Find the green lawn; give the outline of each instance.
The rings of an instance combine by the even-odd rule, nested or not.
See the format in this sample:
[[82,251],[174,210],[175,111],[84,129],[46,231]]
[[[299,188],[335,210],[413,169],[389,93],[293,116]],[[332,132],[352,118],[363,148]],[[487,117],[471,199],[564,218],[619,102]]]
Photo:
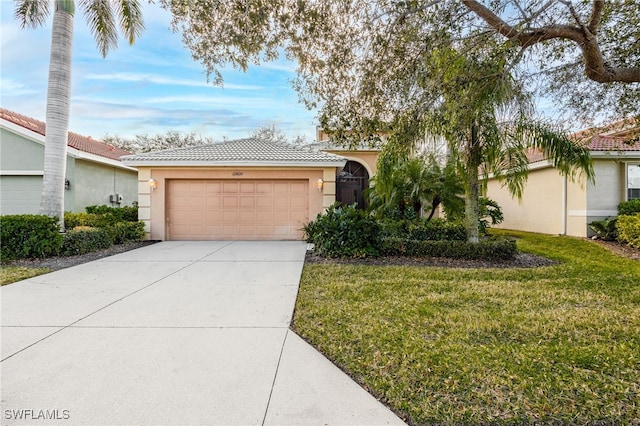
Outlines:
[[294,319],[294,329],[411,424],[514,424],[534,422],[576,424],[639,424],[640,414],[640,262],[619,257],[592,242],[571,238],[522,233],[509,233],[516,236],[520,250],[544,255],[561,262],[558,266],[530,269],[450,269],[429,267],[369,266],[315,264],[305,265]]
[[11,266],[6,266],[2,265],[0,268],[0,285],[4,285],[36,276],[50,272],[50,270],[45,268],[34,268]]

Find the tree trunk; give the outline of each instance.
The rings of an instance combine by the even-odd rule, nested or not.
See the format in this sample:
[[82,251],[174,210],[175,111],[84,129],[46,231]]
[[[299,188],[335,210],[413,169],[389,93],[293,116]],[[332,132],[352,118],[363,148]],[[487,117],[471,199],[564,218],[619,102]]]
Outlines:
[[52,38],[48,86],[46,116],[46,130],[44,160],[44,173],[40,207],[40,213],[53,217],[58,217],[61,228],[64,232],[64,200],[68,131],[70,111],[72,39],[73,33],[73,15],[57,5],[53,19]]
[[467,180],[465,194],[465,227],[467,232],[468,242],[475,243],[479,243],[479,207],[480,185],[478,174],[481,163],[481,147],[477,132],[478,132],[477,125],[473,122],[471,130],[471,136],[467,146],[466,165]]

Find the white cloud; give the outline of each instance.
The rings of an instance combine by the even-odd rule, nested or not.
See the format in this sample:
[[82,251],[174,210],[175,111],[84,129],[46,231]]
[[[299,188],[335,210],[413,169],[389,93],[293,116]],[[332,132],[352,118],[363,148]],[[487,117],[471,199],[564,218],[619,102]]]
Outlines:
[[221,87],[201,81],[188,80],[143,73],[121,73],[99,74],[92,73],[85,75],[84,79],[117,82],[117,81],[126,82],[143,82],[161,85],[197,87],[222,88],[233,90],[263,90],[265,87],[254,85],[248,85],[228,83]]

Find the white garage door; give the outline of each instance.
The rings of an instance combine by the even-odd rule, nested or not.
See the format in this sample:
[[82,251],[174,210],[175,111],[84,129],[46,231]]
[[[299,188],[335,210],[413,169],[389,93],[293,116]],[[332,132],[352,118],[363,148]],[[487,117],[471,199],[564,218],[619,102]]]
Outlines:
[[167,186],[166,203],[167,217],[167,235],[169,240],[298,240],[303,238],[301,228],[308,220],[308,192],[309,184],[307,180],[169,180]]

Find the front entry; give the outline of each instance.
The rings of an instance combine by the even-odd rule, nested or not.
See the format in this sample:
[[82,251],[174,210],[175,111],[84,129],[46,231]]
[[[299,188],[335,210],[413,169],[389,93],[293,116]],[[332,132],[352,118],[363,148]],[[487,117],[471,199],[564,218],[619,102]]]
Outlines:
[[365,167],[360,163],[353,161],[348,161],[343,169],[338,175],[336,179],[336,200],[341,203],[347,205],[355,204],[357,208],[362,209],[366,208],[365,190],[369,187],[369,175]]

